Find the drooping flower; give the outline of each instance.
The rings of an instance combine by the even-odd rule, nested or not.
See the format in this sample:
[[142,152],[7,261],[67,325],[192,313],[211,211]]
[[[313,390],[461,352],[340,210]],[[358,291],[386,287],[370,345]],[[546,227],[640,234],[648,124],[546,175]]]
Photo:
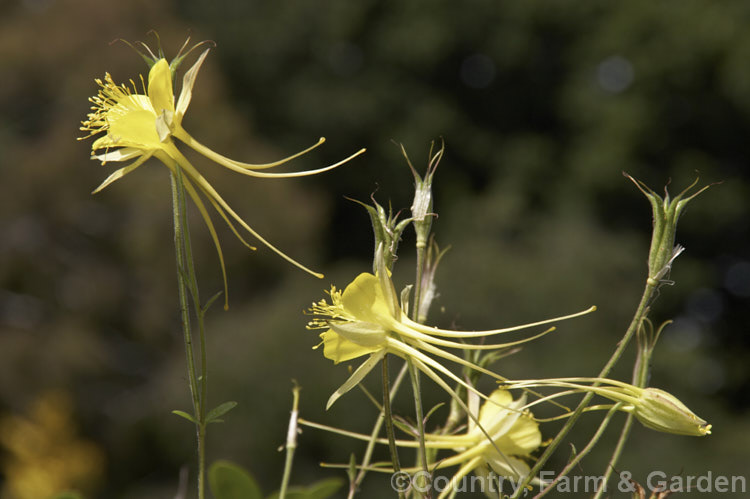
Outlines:
[[704,436],[710,434],[712,426],[692,412],[688,407],[673,395],[661,389],[650,387],[642,388],[616,380],[601,378],[557,378],[549,379],[514,381],[506,381],[505,386],[509,388],[554,387],[570,389],[544,398],[549,399],[575,392],[592,392],[620,404],[619,410],[630,413],[648,428],[663,432],[691,436]]
[[[480,409],[478,395],[469,392],[469,408],[467,428],[463,434],[424,433],[425,448],[438,451],[445,450],[455,453],[446,457],[438,455],[436,461],[427,465],[430,471],[458,466],[458,469],[451,479],[451,483],[457,484],[465,476],[473,472],[479,476],[490,477],[490,471],[496,475],[508,478],[517,483],[529,474],[530,468],[527,462],[542,443],[541,433],[533,415],[526,408],[526,394],[513,401],[511,393],[504,389],[497,389],[488,396]],[[303,420],[301,424],[366,441],[370,440],[371,436],[347,431]],[[415,440],[396,439],[396,445],[405,448],[418,448],[419,442]],[[375,465],[368,470],[392,473],[391,467]],[[417,472],[423,468],[409,468],[401,470],[407,472]],[[389,440],[381,438],[376,440],[379,444],[387,445]],[[441,498],[452,491],[448,486],[440,496]]]
[[[435,449],[453,449],[457,454],[440,460],[437,464],[438,468],[461,465],[453,478],[454,483],[471,472],[486,476],[490,469],[497,475],[510,478],[516,481],[528,475],[530,468],[524,460],[530,458],[532,453],[541,446],[541,433],[531,413],[524,410],[526,394],[515,400],[507,390],[497,388],[482,405],[478,413],[473,413],[468,420],[467,433],[460,435],[425,434],[426,446]],[[468,399],[478,400],[473,392]],[[470,407],[478,405],[470,403]]]
[[362,273],[341,292],[334,285],[329,293],[332,303],[322,300],[312,305],[310,312],[317,317],[309,322],[308,329],[326,329],[321,335],[324,356],[338,363],[369,355],[367,359],[329,399],[327,404],[328,408],[342,395],[358,384],[377,364],[388,353],[412,360],[416,366],[454,397],[454,393],[437,372],[477,394],[476,390],[428,354],[459,364],[500,379],[505,379],[440,347],[468,350],[495,350],[528,342],[553,330],[552,328],[531,337],[500,344],[473,344],[456,341],[490,336],[529,328],[583,315],[593,311],[595,306],[578,313],[513,327],[484,331],[459,331],[440,329],[424,325],[409,319],[399,306],[389,272],[385,267],[382,244],[376,254],[377,275]]
[[[226,272],[220,243],[208,210],[201,196],[205,198],[242,242],[251,249],[256,249],[246,242],[233,223],[237,223],[252,236],[284,259],[303,270],[318,277],[323,277],[285,254],[257,233],[234,211],[212,186],[179,150],[175,138],[209,159],[229,169],[244,175],[263,178],[286,178],[313,175],[335,168],[364,152],[364,148],[340,162],[319,169],[288,173],[270,173],[259,171],[283,164],[310,151],[324,142],[323,137],[313,146],[281,160],[264,164],[252,164],[235,161],[218,154],[196,140],[183,128],[182,122],[191,100],[193,87],[198,73],[210,50],[206,49],[191,68],[185,73],[179,98],[175,101],[173,90],[173,72],[175,64],[170,65],[166,59],[154,57],[146,83],[141,75],[141,92],[131,79],[130,86],[116,84],[108,72],[102,80],[95,80],[100,88],[97,95],[91,98],[92,110],[80,129],[90,133],[82,139],[101,134],[92,144],[92,158],[102,163],[128,161],[132,163],[115,171],[92,192],[96,193],[138,168],[151,157],[158,159],[175,175],[179,175],[188,194],[195,203],[210,233],[219,256],[226,291]],[[178,55],[180,61],[185,55]]]

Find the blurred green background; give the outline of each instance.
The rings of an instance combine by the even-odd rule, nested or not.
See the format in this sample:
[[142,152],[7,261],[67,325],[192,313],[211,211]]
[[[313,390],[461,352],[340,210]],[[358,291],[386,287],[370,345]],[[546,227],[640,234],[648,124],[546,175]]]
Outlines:
[[[651,383],[672,392],[714,425],[714,435],[700,439],[659,434],[636,426],[619,467],[643,482],[653,469],[672,475],[746,475],[750,444],[750,346],[747,309],[750,290],[748,137],[750,130],[750,4],[744,1],[518,2],[479,1],[131,1],[0,1],[0,410],[5,418],[31,417],[50,389],[63,396],[56,413],[72,415],[65,429],[70,439],[89,442],[104,464],[85,471],[88,498],[174,498],[181,466],[194,467],[193,429],[169,410],[190,408],[177,308],[168,174],[156,161],[94,197],[89,194],[113,169],[88,160],[91,141],[75,141],[96,89],[93,79],[110,72],[118,83],[147,73],[143,61],[120,40],[155,42],[147,31],[157,29],[168,57],[174,55],[188,35],[217,42],[200,73],[185,126],[194,137],[230,157],[255,163],[276,159],[327,137],[326,144],[289,167],[302,170],[332,163],[365,146],[368,154],[331,173],[305,179],[264,181],[237,176],[199,157],[194,163],[249,224],[291,255],[327,275],[322,282],[297,271],[264,248],[251,254],[221,226],[230,284],[230,310],[209,313],[210,398],[215,404],[232,399],[241,405],[209,432],[208,459],[229,458],[253,471],[267,493],[278,488],[293,378],[302,384],[302,415],[313,420],[367,432],[375,413],[363,395],[353,392],[326,413],[323,403],[348,373],[310,349],[318,341],[301,312],[334,282],[340,288],[371,265],[372,234],[366,213],[343,196],[366,200],[371,195],[401,211],[411,205],[412,177],[394,141],[404,144],[415,166],[426,168],[430,140],[444,137],[447,151],[434,180],[437,242],[451,247],[438,272],[439,294],[430,323],[468,329],[500,327],[598,306],[596,314],[568,323],[497,366],[508,377],[589,376],[598,372],[628,324],[644,283],[651,213],[647,201],[620,172],[626,171],[659,191],[667,182],[676,194],[700,175],[701,183],[721,182],[692,202],[680,224],[677,241],[687,247],[652,313],[656,321],[675,319],[657,349]],[[361,444],[307,429],[300,437],[293,482],[306,483],[338,473],[318,468],[319,461],[344,462]],[[222,289],[218,261],[207,233],[197,218],[193,233],[204,296]],[[577,473],[601,474],[616,434],[616,425]],[[402,285],[413,279],[413,236],[404,238],[394,278]],[[391,496],[385,478],[373,477],[363,486],[362,497]],[[581,448],[598,418],[589,416],[571,439]],[[11,481],[13,457],[6,434],[2,480]],[[615,374],[629,380],[633,349]],[[563,466],[569,449],[561,448],[550,469]],[[397,409],[411,415],[407,396]],[[59,430],[57,446],[71,448]],[[428,403],[438,402],[440,393],[427,393]]]

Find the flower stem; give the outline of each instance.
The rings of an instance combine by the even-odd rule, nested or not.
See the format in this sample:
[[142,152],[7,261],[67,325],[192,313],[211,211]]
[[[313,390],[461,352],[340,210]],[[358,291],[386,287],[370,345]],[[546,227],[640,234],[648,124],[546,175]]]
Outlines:
[[[598,441],[614,415],[623,403],[616,404],[610,409],[594,435],[589,442],[565,467],[554,480],[545,487],[544,490],[540,491],[533,499],[540,499],[555,488],[556,484],[572,470],[594,447]],[[601,483],[606,483],[606,480]]]
[[[424,473],[422,478],[424,479],[429,476],[426,447],[425,443],[424,416],[423,408],[421,399],[420,376],[419,371],[414,364],[411,358],[407,358],[407,362],[411,380],[414,399],[418,439],[419,443],[417,465],[421,467]],[[429,499],[431,497],[430,488],[425,486],[427,484],[418,484],[421,490],[426,490],[423,496]]]
[[281,485],[279,495],[279,499],[285,499],[290,478],[294,454],[297,446],[298,419],[299,411],[298,409],[300,388],[295,381],[293,389],[293,405],[289,422],[286,443],[285,447],[286,451],[286,456]]
[[[395,439],[394,428],[391,409],[390,396],[390,388],[388,362],[388,355],[383,356],[382,365],[383,402],[383,411],[391,458],[394,474],[399,473],[401,469]],[[404,499],[405,496],[403,491],[399,491],[398,495],[400,499]]]
[[[620,358],[628,344],[641,325],[645,317],[656,290],[658,283],[649,277],[643,292],[641,299],[631,322],[629,326],[614,352],[599,374],[598,378],[606,378],[609,373]],[[513,499],[519,498],[532,479],[543,467],[565,437],[581,415],[586,407],[594,396],[594,392],[589,392],[584,397],[553,440],[545,450],[513,496]],[[598,382],[591,385],[593,387],[599,386]]]
[[[418,456],[418,466],[422,466],[423,476],[425,477],[429,476],[426,447],[425,443],[424,418],[424,412],[421,398],[420,375],[419,371],[408,356],[407,360],[414,399],[417,430],[419,443]],[[412,309],[412,320],[419,321],[419,312],[422,308],[421,303],[422,295],[421,291],[425,262],[425,243],[421,241],[417,243],[417,259],[416,278],[414,288],[414,305]],[[427,490],[425,497],[430,498],[431,496],[429,487],[422,487],[422,490]]]
[[[622,429],[615,448],[605,470],[603,478],[593,499],[600,499],[606,490],[607,484],[614,470],[621,455],[633,424],[634,417],[629,413]],[[653,345],[646,345],[640,345],[632,380],[633,385],[642,388],[646,386],[648,378],[651,355],[653,351]],[[639,331],[642,332],[643,322],[639,324]],[[641,343],[642,338],[639,334],[639,343]]]
[[[376,441],[382,427],[385,417],[384,409],[382,407],[381,410],[371,432],[369,441],[361,464],[359,473],[350,485],[350,489],[347,498],[352,499],[356,492],[357,487],[361,484],[365,476],[375,447]],[[390,388],[389,400],[393,400],[404,378],[408,366],[404,363],[402,367]]]
[[[196,429],[198,460],[198,499],[205,499],[205,436],[206,432],[205,413],[205,404],[207,388],[206,379],[207,364],[205,339],[204,312],[200,305],[197,283],[187,221],[185,199],[180,167],[176,164],[175,173],[171,177],[175,250],[179,299],[189,383],[193,406],[193,413]],[[199,343],[201,370],[198,375],[195,361],[188,298],[188,291],[191,295],[196,312],[199,334]]]

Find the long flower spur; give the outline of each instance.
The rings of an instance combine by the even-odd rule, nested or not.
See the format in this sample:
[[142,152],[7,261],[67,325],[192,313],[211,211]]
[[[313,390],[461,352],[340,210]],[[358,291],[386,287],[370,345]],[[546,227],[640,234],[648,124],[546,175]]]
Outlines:
[[[234,223],[291,264],[319,278],[323,277],[295,260],[270,243],[247,224],[228,204],[205,178],[179,150],[174,139],[178,140],[212,161],[237,173],[258,178],[290,178],[317,174],[336,168],[363,153],[362,149],[341,161],[322,168],[288,173],[272,173],[261,171],[281,165],[306,153],[325,142],[323,137],[314,145],[290,156],[270,163],[253,164],[236,161],[215,152],[192,137],[181,125],[191,99],[196,77],[210,49],[205,49],[190,69],[184,74],[180,95],[176,102],[173,91],[173,73],[186,54],[181,51],[171,64],[163,57],[157,57],[149,50],[150,57],[144,56],[151,64],[147,83],[140,76],[142,92],[131,79],[130,86],[116,84],[108,72],[104,78],[95,80],[100,87],[97,95],[90,98],[92,111],[82,123],[81,129],[89,134],[82,139],[101,134],[92,144],[92,158],[102,163],[134,160],[130,164],[115,171],[92,192],[97,193],[136,169],[152,157],[158,159],[176,176],[181,179],[186,191],[195,204],[208,228],[219,257],[224,283],[225,297],[227,289],[226,269],[220,242],[202,195],[225,222],[237,238],[250,249],[255,250],[241,235]],[[190,51],[201,45],[194,45]]]
[[491,376],[501,381],[505,378],[445,350],[445,348],[468,350],[494,350],[515,346],[535,339],[552,331],[554,326],[536,335],[519,340],[497,344],[476,344],[460,342],[467,339],[482,338],[548,324],[580,316],[594,311],[596,307],[572,314],[513,327],[484,331],[459,331],[440,329],[418,323],[409,319],[399,306],[395,290],[385,263],[382,245],[378,248],[376,259],[378,270],[376,274],[362,273],[342,291],[333,287],[329,293],[331,300],[330,304],[324,300],[312,304],[310,312],[317,317],[309,322],[308,329],[325,329],[321,334],[324,356],[337,363],[368,355],[370,356],[329,399],[327,407],[331,406],[339,397],[353,388],[369,373],[386,354],[391,353],[403,358],[410,358],[420,370],[455,398],[455,393],[438,374],[439,373],[481,397],[487,398],[431,356],[438,357]]

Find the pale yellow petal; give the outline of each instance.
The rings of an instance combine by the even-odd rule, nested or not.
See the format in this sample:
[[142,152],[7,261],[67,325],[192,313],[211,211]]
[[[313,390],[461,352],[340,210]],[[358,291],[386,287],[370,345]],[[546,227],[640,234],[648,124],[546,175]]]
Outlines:
[[156,115],[160,115],[164,109],[174,113],[174,98],[172,85],[171,70],[167,61],[162,58],[153,65],[149,73],[148,82],[148,96],[151,102]]
[[359,366],[343,385],[340,386],[329,399],[326,405],[326,411],[330,408],[336,400],[349,391],[362,381],[367,374],[382,360],[386,353],[384,349],[372,354],[364,363]]
[[107,135],[94,142],[92,149],[113,146],[133,147],[143,149],[160,149],[162,143],[156,129],[156,115],[149,109],[139,109],[120,114],[110,114],[109,119],[109,130]]
[[175,116],[175,123],[179,125],[190,103],[192,96],[192,89],[201,66],[207,56],[210,49],[206,49],[200,56],[194,65],[184,74],[181,92],[177,102]]
[[369,347],[358,344],[348,340],[331,329],[319,335],[323,339],[324,351],[324,356],[337,364],[343,362],[359,357],[370,354],[383,348],[382,346],[375,346]]
[[378,278],[369,273],[360,273],[345,289],[342,296],[342,305],[348,314],[360,321],[388,326],[390,314],[389,306],[384,295]]
[[114,162],[127,161],[136,157],[143,155],[143,151],[135,148],[122,148],[120,149],[111,150],[107,149],[104,154],[93,154],[90,158],[98,160],[105,164],[108,162]]
[[134,170],[150,158],[151,154],[150,153],[143,156],[136,161],[130,165],[121,168],[117,170],[108,176],[91,194],[95,194],[99,192],[114,182],[118,180]]

